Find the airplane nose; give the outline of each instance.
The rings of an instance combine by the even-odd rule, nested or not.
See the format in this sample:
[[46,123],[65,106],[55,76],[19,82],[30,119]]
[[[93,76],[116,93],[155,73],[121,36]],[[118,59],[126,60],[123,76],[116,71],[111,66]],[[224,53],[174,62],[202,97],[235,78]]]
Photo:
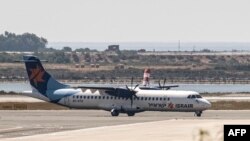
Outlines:
[[207,109],[210,108],[211,108],[212,105],[211,104],[208,100],[204,100],[204,104]]

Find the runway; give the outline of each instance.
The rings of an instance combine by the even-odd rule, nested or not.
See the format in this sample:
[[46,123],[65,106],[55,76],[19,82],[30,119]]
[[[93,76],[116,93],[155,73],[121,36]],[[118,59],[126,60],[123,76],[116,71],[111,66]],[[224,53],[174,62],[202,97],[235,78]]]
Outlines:
[[[77,140],[83,140],[83,136],[85,135],[87,140],[97,140],[101,138],[111,138],[108,140],[119,140],[120,137],[128,136],[127,140],[133,140],[132,136],[138,136],[134,138],[147,140],[152,139],[152,137],[159,136],[159,139],[154,137],[154,140],[165,140],[167,139],[178,140],[185,135],[189,136],[188,140],[192,140],[194,134],[199,127],[206,128],[209,130],[214,127],[219,130],[218,125],[222,128],[223,123],[233,123],[250,124],[250,111],[246,110],[229,111],[217,110],[211,110],[205,111],[201,117],[194,117],[192,113],[166,112],[145,112],[136,114],[134,117],[128,117],[124,114],[118,117],[111,117],[109,112],[98,110],[16,110],[2,110],[0,113],[0,140],[70,140],[68,139]],[[62,134],[65,138],[61,138]],[[130,133],[130,136],[126,135]]]

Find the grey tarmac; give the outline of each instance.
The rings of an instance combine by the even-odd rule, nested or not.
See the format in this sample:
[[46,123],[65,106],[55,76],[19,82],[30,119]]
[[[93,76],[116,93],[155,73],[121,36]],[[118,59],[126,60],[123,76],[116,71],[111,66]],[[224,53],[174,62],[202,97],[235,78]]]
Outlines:
[[[193,134],[198,127],[204,128],[209,127],[210,131],[212,126],[217,127],[216,125],[222,126],[223,123],[233,123],[250,124],[250,110],[239,110],[235,111],[231,110],[211,110],[205,111],[201,117],[195,117],[193,113],[167,112],[147,112],[139,113],[132,117],[122,114],[118,117],[111,117],[110,112],[99,110],[8,110],[0,110],[0,140],[16,140],[14,139],[23,140],[36,140],[36,136],[40,140],[43,136],[53,134],[55,138],[52,137],[47,140],[67,140],[76,136],[82,131],[81,135],[86,135],[87,140],[93,140],[97,139],[97,136],[102,136],[110,134],[110,137],[114,136],[114,139],[118,139],[118,137],[127,136],[126,134],[132,130],[135,132],[139,132],[137,139],[149,138],[155,136],[160,136],[159,140],[172,139],[177,139],[188,133],[189,129],[192,131],[192,136],[190,133],[190,140],[193,140]],[[91,138],[89,131],[96,132],[104,132],[99,134],[95,134],[95,137]],[[67,135],[64,139],[58,138],[60,134]],[[170,134],[172,132],[171,136],[164,137],[164,133]],[[116,132],[121,129],[126,131],[123,132]],[[145,136],[141,132],[145,130]],[[134,140],[131,137],[127,140]],[[134,132],[130,134],[136,136]],[[68,136],[72,133],[72,137]],[[110,133],[107,133],[110,129]],[[138,136],[144,136],[141,138]],[[148,134],[148,132],[153,134]]]

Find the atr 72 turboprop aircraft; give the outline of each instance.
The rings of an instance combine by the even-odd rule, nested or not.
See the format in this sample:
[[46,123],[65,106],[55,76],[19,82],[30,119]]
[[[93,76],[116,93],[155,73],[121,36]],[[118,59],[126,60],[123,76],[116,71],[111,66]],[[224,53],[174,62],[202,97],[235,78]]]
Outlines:
[[28,75],[28,76],[32,91],[27,91],[23,94],[46,101],[65,106],[70,108],[85,109],[100,109],[110,111],[112,116],[117,116],[121,113],[125,113],[129,116],[133,116],[137,113],[145,111],[164,111],[191,112],[195,112],[195,116],[201,116],[202,112],[212,106],[211,105],[210,102],[200,96],[197,92],[189,91],[159,90],[161,89],[141,89],[137,86],[133,87],[95,87],[81,86],[77,88],[74,88],[56,81],[43,67],[40,60],[34,56],[28,55],[23,57],[22,63],[24,61]]

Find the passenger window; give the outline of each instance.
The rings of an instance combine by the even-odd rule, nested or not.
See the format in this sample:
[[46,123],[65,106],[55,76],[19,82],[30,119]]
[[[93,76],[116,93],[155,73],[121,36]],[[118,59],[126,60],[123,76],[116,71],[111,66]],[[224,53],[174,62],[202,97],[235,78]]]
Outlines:
[[109,99],[109,96],[107,96],[107,99]]
[[95,96],[95,99],[97,99],[97,96]]
[[91,99],[93,99],[93,96],[91,96]]
[[105,99],[105,96],[103,96],[103,99]]
[[86,97],[87,96],[83,96],[84,100]]
[[99,99],[101,99],[101,96],[99,96]]
[[143,97],[141,97],[141,100],[143,100]]
[[80,96],[80,99],[82,99],[82,96]]
[[111,99],[113,99],[112,95],[110,98]]
[[151,97],[147,98],[150,100],[151,100]]
[[151,99],[154,100],[154,97]]
[[75,96],[72,97],[75,98]]
[[145,100],[147,100],[147,97],[145,97]]
[[87,96],[87,99],[89,99],[89,96]]
[[77,100],[79,97],[80,96],[76,96]]
[[158,98],[155,99],[158,100]]
[[160,98],[160,102],[162,99],[163,98]]
[[164,102],[166,99],[167,98],[163,98]]
[[170,99],[171,98],[168,98],[168,102]]

